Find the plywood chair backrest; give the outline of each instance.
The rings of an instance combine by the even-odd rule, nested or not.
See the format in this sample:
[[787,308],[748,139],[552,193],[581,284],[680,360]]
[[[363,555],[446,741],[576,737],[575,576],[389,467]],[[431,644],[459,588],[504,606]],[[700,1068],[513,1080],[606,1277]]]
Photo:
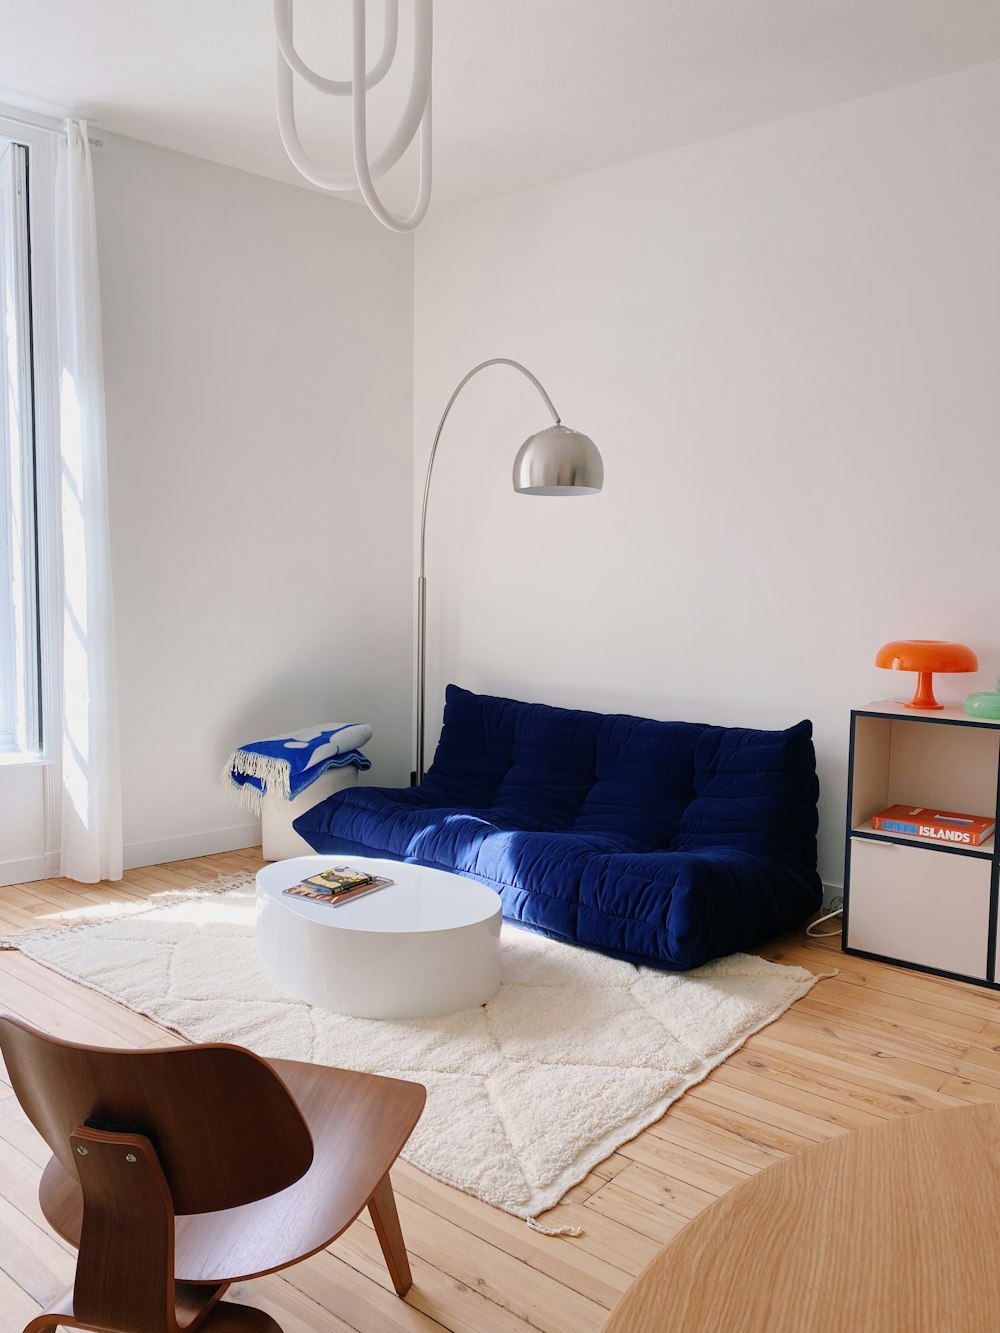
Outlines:
[[0,1045],[14,1092],[30,1120],[67,1171],[79,1176],[69,1136],[89,1121],[98,1129],[136,1132],[150,1138],[169,1186],[175,1213],[186,1214],[224,1210],[262,1199],[290,1186],[308,1170],[313,1160],[312,1138],[300,1111],[281,1079],[262,1059],[239,1047],[219,1044],[148,1050],[111,1050],[63,1042],[9,1016],[0,1016]]

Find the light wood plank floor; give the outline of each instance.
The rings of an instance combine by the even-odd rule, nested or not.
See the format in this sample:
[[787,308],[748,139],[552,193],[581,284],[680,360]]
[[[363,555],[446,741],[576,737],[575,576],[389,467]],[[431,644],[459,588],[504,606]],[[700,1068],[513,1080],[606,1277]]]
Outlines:
[[[573,1191],[557,1219],[586,1229],[579,1239],[543,1237],[513,1218],[399,1163],[392,1173],[415,1282],[405,1302],[395,1298],[366,1214],[329,1250],[278,1276],[246,1284],[238,1296],[269,1311],[289,1333],[403,1333],[444,1329],[465,1333],[589,1333],[600,1329],[620,1294],[663,1244],[711,1201],[767,1165],[832,1136],[898,1116],[1000,1097],[1000,997],[997,993],[841,955],[834,941],[811,941],[796,935],[762,951],[767,957],[821,971],[840,969],[672,1107],[662,1120],[616,1152]],[[72,1280],[73,1254],[47,1228],[39,1212],[35,1187],[48,1153],[0,1078],[0,1325],[13,1333]],[[0,1008],[73,1039],[105,1045],[147,1045],[173,1040],[154,1024],[12,952],[0,953]],[[84,887],[59,879],[0,889],[0,929],[42,922],[81,906],[181,887],[261,865],[258,849],[128,872],[120,884]]]

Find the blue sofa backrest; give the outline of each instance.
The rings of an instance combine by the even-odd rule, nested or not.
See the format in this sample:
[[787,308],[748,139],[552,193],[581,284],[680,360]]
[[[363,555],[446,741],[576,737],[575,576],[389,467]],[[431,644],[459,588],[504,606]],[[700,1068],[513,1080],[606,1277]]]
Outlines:
[[422,790],[441,804],[490,811],[493,818],[523,829],[564,830],[618,835],[644,848],[685,850],[708,846],[730,846],[772,854],[780,848],[811,869],[815,866],[816,801],[818,793],[809,721],[785,731],[768,732],[584,712],[481,695],[448,685],[443,730]]
[[694,794],[682,817],[672,844],[673,850],[690,851],[712,847],[731,847],[772,858],[779,849],[810,870],[816,868],[819,784],[816,774],[811,721],[805,720],[783,731],[769,731],[735,728],[705,727],[695,757]]

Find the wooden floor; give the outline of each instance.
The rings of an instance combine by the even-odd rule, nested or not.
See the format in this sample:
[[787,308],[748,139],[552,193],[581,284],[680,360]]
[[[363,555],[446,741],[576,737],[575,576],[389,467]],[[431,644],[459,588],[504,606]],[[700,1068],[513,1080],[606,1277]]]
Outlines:
[[[767,957],[821,971],[840,969],[686,1095],[655,1125],[619,1150],[573,1190],[557,1221],[586,1229],[578,1239],[548,1238],[532,1232],[524,1223],[439,1183],[401,1162],[392,1173],[415,1282],[404,1303],[393,1295],[374,1234],[365,1214],[331,1249],[280,1275],[244,1285],[239,1297],[268,1311],[290,1332],[354,1330],[363,1333],[448,1329],[470,1333],[585,1333],[600,1329],[619,1295],[665,1242],[714,1199],[771,1163],[826,1139],[898,1116],[1000,1097],[1000,993],[840,955],[836,942],[795,937],[762,951]],[[0,1080],[0,1333],[14,1333],[73,1278],[73,1254],[45,1227],[36,1202],[36,1185],[48,1152],[22,1115],[7,1083]],[[12,952],[0,953],[0,1008],[70,1038],[106,1045],[148,1045],[170,1040],[156,1025]],[[119,884],[90,887],[54,880],[0,889],[0,928],[45,922],[68,910],[191,884],[262,864],[255,850],[128,872]]]

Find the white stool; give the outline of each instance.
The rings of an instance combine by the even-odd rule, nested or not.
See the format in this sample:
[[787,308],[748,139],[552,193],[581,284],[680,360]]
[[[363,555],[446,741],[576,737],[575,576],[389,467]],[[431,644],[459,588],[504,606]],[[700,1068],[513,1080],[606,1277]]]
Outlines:
[[293,821],[337,791],[357,784],[359,770],[354,763],[342,767],[329,769],[318,778],[295,798],[288,800],[273,790],[273,783],[262,799],[261,812],[262,838],[262,854],[265,860],[272,861],[313,854],[314,850],[292,827]]

